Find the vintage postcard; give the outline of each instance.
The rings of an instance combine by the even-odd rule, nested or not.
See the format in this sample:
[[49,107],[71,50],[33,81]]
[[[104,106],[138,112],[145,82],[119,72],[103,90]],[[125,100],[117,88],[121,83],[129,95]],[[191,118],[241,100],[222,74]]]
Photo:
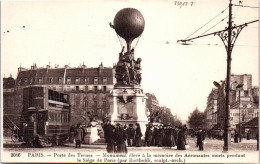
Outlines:
[[1,6],[1,162],[6,163],[172,163],[258,163],[259,159],[258,135],[259,131],[259,39],[259,30],[258,1],[254,0],[121,0],[52,0],[2,0]]

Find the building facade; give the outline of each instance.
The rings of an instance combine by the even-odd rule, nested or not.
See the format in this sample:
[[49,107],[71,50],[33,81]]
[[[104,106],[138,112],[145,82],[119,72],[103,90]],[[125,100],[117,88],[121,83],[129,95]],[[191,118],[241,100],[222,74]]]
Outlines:
[[[230,118],[231,130],[235,130],[236,126],[239,122],[239,110],[240,112],[240,123],[249,121],[250,120],[258,116],[258,109],[259,101],[258,103],[259,95],[259,87],[256,87],[252,86],[252,76],[251,74],[247,74],[237,75],[232,74],[230,78]],[[217,121],[215,127],[217,129],[224,129],[225,113],[225,81],[223,81],[219,82],[220,86],[218,87],[214,93],[216,94],[216,101],[217,107],[216,112],[212,112],[211,108],[211,103],[212,99],[210,98],[209,98],[212,93],[212,90],[208,97],[207,106],[205,110],[206,121],[209,125],[206,127],[208,128],[210,127],[210,123],[215,121],[214,117],[218,119],[216,119]],[[235,88],[240,84],[244,85],[240,88]],[[240,99],[240,103],[239,105],[239,101]]]
[[9,114],[10,117],[15,117],[18,121],[22,110],[22,106],[23,96],[22,92],[23,88],[33,86],[41,86],[45,87],[62,92],[68,93],[70,98],[71,108],[71,124],[82,123],[88,123],[90,116],[95,116],[96,119],[101,120],[107,115],[109,109],[108,96],[109,92],[113,89],[115,81],[114,74],[114,69],[111,67],[104,67],[102,63],[97,67],[93,68],[87,68],[84,64],[80,67],[74,67],[72,68],[66,65],[62,69],[56,66],[53,68],[48,65],[44,68],[43,67],[39,68],[34,63],[29,70],[21,67],[18,68],[18,73],[16,79],[10,78],[3,78],[4,86],[3,94],[4,100],[4,115]]
[[214,88],[213,88],[207,99],[207,106],[204,112],[205,116],[205,123],[206,123],[204,128],[208,130],[214,128],[217,124],[217,103],[218,89]]
[[258,117],[258,108],[257,104],[254,103],[250,101],[238,101],[234,103],[233,103],[230,108],[230,123],[231,127],[229,127],[233,130],[236,129],[236,125],[240,123],[241,124],[249,121],[253,119],[254,118]]

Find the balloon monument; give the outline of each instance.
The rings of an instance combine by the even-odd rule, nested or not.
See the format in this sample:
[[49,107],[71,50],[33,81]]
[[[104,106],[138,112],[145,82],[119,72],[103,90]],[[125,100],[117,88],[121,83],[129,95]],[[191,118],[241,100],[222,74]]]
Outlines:
[[[107,117],[113,124],[120,123],[126,125],[135,124],[139,124],[141,129],[142,133],[145,134],[146,125],[148,122],[148,117],[149,113],[146,109],[146,97],[140,85],[142,79],[141,76],[141,63],[142,59],[138,57],[135,61],[134,54],[134,50],[133,41],[139,39],[144,30],[145,23],[144,18],[140,12],[136,9],[132,8],[124,8],[117,13],[114,18],[113,25],[110,22],[110,26],[114,29],[117,35],[125,40],[127,50],[128,51],[124,52],[124,45],[119,55],[119,59],[115,68],[115,77],[117,81],[109,97],[110,110]],[[120,44],[121,42],[119,38]]]
[[140,85],[141,79],[141,57],[136,60],[134,58],[134,48],[131,47],[132,43],[133,40],[139,37],[140,37],[144,30],[145,25],[145,21],[143,15],[137,9],[131,8],[124,8],[117,13],[114,19],[114,24],[113,26],[110,22],[110,27],[114,28],[117,34],[125,40],[127,45],[127,52],[123,54],[124,50],[124,46],[120,54],[119,55],[119,60],[117,64],[116,70],[116,74],[117,84],[120,85]]

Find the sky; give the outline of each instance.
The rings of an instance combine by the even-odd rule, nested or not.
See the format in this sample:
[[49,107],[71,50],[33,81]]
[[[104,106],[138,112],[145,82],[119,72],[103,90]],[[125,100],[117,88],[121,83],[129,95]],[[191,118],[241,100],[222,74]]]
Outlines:
[[[53,67],[57,64],[61,67],[68,64],[72,67],[78,67],[84,63],[88,67],[97,67],[102,62],[105,67],[111,67],[118,61],[118,55],[122,47],[114,30],[109,27],[109,22],[113,22],[116,13],[123,8],[135,8],[143,14],[145,21],[145,28],[135,48],[135,58],[142,57],[142,79],[141,86],[145,92],[154,93],[159,101],[160,105],[167,107],[182,120],[187,120],[188,116],[196,107],[201,111],[205,110],[208,96],[214,86],[213,81],[225,80],[226,74],[226,50],[220,38],[213,35],[194,40],[188,45],[177,44],[177,40],[186,39],[190,34],[195,33],[189,38],[225,29],[228,19],[228,0],[130,0],[123,1],[115,0],[98,0],[92,1],[84,0],[57,0],[51,1],[47,0],[31,1],[5,1],[1,2],[1,75],[7,77],[11,74],[16,78],[18,66],[29,68],[34,62],[39,68],[49,64]],[[258,47],[258,22],[250,24],[242,30],[233,49],[232,55],[231,74],[253,74],[253,86],[259,86],[258,64],[259,60]],[[234,24],[238,25],[258,19],[258,9],[253,7],[258,7],[258,1],[254,0],[242,1],[242,5],[252,7],[245,7],[233,6],[233,18]],[[239,0],[233,0],[233,4],[239,4]]]

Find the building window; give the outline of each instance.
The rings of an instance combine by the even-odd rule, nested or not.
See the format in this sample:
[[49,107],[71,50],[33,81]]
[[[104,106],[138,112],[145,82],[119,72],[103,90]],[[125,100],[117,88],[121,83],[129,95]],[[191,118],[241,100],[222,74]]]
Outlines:
[[247,97],[248,95],[248,90],[245,90],[244,92],[244,96]]
[[76,88],[76,91],[79,91],[79,86],[74,87]]
[[27,79],[25,77],[24,82],[27,83]]
[[49,83],[53,83],[53,78],[51,78],[53,77],[49,78]]
[[21,80],[19,78],[18,83],[19,86],[21,84]]
[[62,78],[60,76],[58,80],[59,84],[62,84]]
[[71,84],[71,78],[67,78],[67,84]]
[[85,84],[88,84],[89,82],[89,78],[85,78]]
[[33,80],[34,82],[33,78],[31,78],[30,83],[31,84],[33,84]]
[[103,101],[103,107],[106,107],[106,101]]
[[94,101],[94,107],[97,107],[97,101]]
[[80,82],[80,78],[76,78],[76,84],[79,84]]
[[39,84],[42,84],[43,83],[43,79],[41,78],[37,79],[39,80]]
[[103,84],[106,85],[107,83],[107,78],[105,77],[103,77]]
[[107,87],[105,86],[103,86],[103,91],[107,91]]
[[95,77],[94,80],[94,85],[97,85],[98,83],[98,77]]
[[98,89],[98,87],[96,86],[94,86],[94,91],[97,91]]
[[93,96],[93,99],[96,99],[97,97],[97,95],[95,93]]

